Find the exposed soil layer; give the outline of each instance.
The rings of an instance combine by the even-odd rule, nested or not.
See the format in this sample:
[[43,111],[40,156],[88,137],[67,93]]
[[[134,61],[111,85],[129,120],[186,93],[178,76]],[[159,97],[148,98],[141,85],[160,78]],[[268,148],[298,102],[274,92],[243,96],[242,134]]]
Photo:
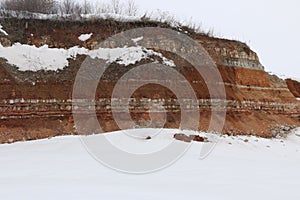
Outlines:
[[[240,42],[210,37],[193,33],[188,33],[190,37],[198,41],[210,55],[216,64],[223,80],[227,98],[219,102],[217,110],[211,99],[207,84],[199,73],[196,73],[192,65],[185,60],[169,52],[160,52],[166,57],[173,60],[176,65],[175,70],[184,76],[195,92],[197,99],[196,106],[187,99],[181,105],[176,96],[171,90],[156,84],[149,84],[137,89],[128,101],[130,106],[130,114],[137,127],[161,127],[161,121],[164,128],[181,128],[181,108],[192,112],[199,108],[200,120],[196,121],[191,117],[187,117],[188,127],[203,131],[214,130],[210,125],[212,111],[226,111],[226,120],[220,132],[231,135],[255,135],[265,137],[274,137],[272,131],[282,125],[291,127],[300,125],[299,117],[300,107],[296,97],[300,98],[300,83],[292,80],[282,80],[265,72],[256,54],[246,45]],[[56,71],[20,72],[17,68],[6,63],[6,60],[0,58],[0,143],[46,138],[59,135],[78,134],[72,114],[72,97],[74,81],[77,73],[86,56],[78,56],[75,60],[69,59],[69,66],[61,70]],[[14,19],[0,19],[0,23],[4,26],[9,36],[0,35],[0,44],[8,46],[16,42],[39,46],[46,44],[50,47],[65,48],[76,46],[92,49],[107,38],[119,32],[139,27],[158,27],[172,28],[165,24],[154,22],[118,22],[110,20],[68,21]],[[93,132],[103,132],[119,130],[119,125],[114,119],[111,106],[113,89],[120,78],[130,70],[139,65],[152,62],[150,59],[145,59],[135,65],[125,66],[114,63],[106,70],[98,85],[95,96],[95,108],[102,130],[86,130],[87,134]],[[85,42],[78,41],[78,36],[84,33],[93,33],[92,38]],[[86,120],[87,128],[90,121],[88,116]],[[154,113],[148,114],[152,107]],[[160,60],[154,55],[152,59]],[[210,83],[217,85],[221,83]],[[177,84],[175,80],[172,84]]]
[[291,92],[295,97],[300,98],[300,83],[297,81],[290,79],[286,79],[286,82],[288,87]]

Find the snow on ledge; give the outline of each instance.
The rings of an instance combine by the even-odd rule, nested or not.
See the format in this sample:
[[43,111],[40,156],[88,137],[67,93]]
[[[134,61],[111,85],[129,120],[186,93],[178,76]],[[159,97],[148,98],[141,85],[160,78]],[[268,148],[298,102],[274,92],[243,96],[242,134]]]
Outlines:
[[[20,19],[29,19],[52,20],[59,20],[63,21],[68,20],[74,21],[91,20],[98,19],[109,20],[113,20],[121,22],[139,22],[144,20],[142,15],[133,16],[122,14],[117,14],[109,12],[105,13],[80,14],[47,14],[35,13],[24,11],[12,11],[4,10],[0,8],[0,15],[8,18],[12,17]],[[145,16],[151,21],[155,21],[163,23],[170,23],[171,26],[175,28],[179,28],[181,26],[179,20],[174,20],[172,16],[168,13],[162,11],[158,9],[159,10],[153,11],[149,16]],[[188,25],[188,23],[183,22],[184,26]]]
[[9,34],[1,28],[3,28],[3,27],[0,23],[0,32],[7,36]]
[[79,40],[84,42],[90,39],[93,34],[94,33],[89,33],[91,34],[83,34],[78,37]]
[[69,49],[55,48],[50,48],[46,45],[39,47],[23,44],[17,43],[9,47],[3,47],[0,43],[0,57],[6,59],[9,64],[14,65],[21,71],[30,71],[49,70],[54,71],[65,68],[69,65],[68,59],[76,59],[77,55],[87,55],[94,59],[95,58],[107,60],[107,63],[111,63],[115,62],[121,65],[127,66],[131,64],[134,64],[144,59],[150,58],[150,56],[157,56],[162,59],[162,63],[168,66],[174,67],[175,65],[173,61],[166,58],[160,53],[145,48],[140,46],[136,46],[119,48],[101,48],[93,50],[82,48],[75,46]]
[[275,75],[281,79],[286,80],[287,79],[291,79],[295,81],[300,82],[300,78],[299,77],[295,77],[289,76],[282,74],[278,74],[271,72],[267,72],[271,75]]
[[46,14],[36,13],[25,11],[12,11],[4,10],[0,8],[0,13],[2,16],[9,17],[14,17],[20,19],[30,19],[51,20],[61,20],[61,21],[65,20],[80,21],[84,19],[86,20],[95,19],[112,19],[123,22],[126,22],[141,21],[141,17],[139,16],[133,16],[123,15],[112,13],[104,13],[84,14],[62,14],[64,15],[58,14]]
[[138,43],[138,42],[143,40],[144,39],[142,35],[141,37],[139,37],[131,39],[135,44]]

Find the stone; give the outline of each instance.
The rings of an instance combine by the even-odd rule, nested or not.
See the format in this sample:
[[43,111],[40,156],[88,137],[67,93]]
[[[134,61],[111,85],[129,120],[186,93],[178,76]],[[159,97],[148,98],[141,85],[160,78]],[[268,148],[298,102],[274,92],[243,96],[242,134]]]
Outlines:
[[178,140],[189,143],[192,141],[192,137],[188,136],[184,134],[175,134],[174,137],[177,141]]
[[6,38],[2,37],[0,37],[0,44],[5,47],[8,47],[12,45],[11,41]]
[[189,136],[193,138],[193,141],[200,142],[207,142],[208,141],[207,138],[199,136],[200,135],[191,135],[193,136]]
[[271,131],[272,137],[276,137],[278,134],[279,133],[275,130],[273,130]]
[[290,127],[286,126],[282,129],[285,131],[290,131]]
[[202,142],[208,142],[208,139],[204,137],[202,137],[198,135],[190,135],[190,136],[183,134],[175,134],[174,137],[175,139],[186,142],[190,143],[191,141]]
[[146,137],[146,140],[151,140],[152,138],[153,137],[150,136]]
[[287,137],[287,133],[286,132],[281,130],[279,133],[279,136],[285,138]]

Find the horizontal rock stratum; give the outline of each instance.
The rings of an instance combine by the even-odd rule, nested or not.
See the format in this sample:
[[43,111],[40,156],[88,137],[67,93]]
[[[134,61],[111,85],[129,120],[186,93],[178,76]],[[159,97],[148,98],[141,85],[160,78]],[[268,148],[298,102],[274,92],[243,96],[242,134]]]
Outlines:
[[[190,63],[172,53],[155,49],[147,50],[140,49],[139,54],[146,56],[141,59],[136,59],[134,64],[130,63],[126,64],[119,59],[111,63],[99,82],[93,103],[93,108],[87,106],[86,110],[95,110],[103,131],[112,131],[121,129],[114,119],[112,111],[112,103],[117,112],[122,113],[125,104],[129,104],[130,115],[136,127],[151,127],[180,128],[181,115],[181,109],[191,111],[199,108],[200,116],[200,125],[193,128],[197,130],[208,131],[210,124],[212,110],[217,111],[226,109],[226,119],[221,133],[233,135],[240,134],[267,137],[275,136],[274,131],[281,127],[288,127],[299,126],[300,105],[298,99],[300,93],[299,82],[292,80],[284,81],[276,76],[268,74],[264,69],[256,53],[251,50],[246,44],[236,41],[210,37],[204,34],[197,34],[184,27],[179,29],[173,28],[167,24],[149,21],[127,22],[99,19],[76,21],[71,20],[0,18],[0,23],[9,35],[0,34],[1,52],[17,43],[24,45],[41,53],[48,53],[53,49],[59,49],[59,56],[68,52],[75,47],[83,52],[87,52],[96,48],[98,44],[117,33],[135,28],[150,27],[159,27],[172,29],[188,35],[204,47],[215,63],[223,79],[221,83],[215,82],[211,84],[224,84],[227,99],[211,99],[207,86],[202,76],[196,72]],[[0,142],[2,143],[45,138],[60,135],[78,134],[74,121],[72,113],[77,108],[71,105],[76,101],[85,101],[78,99],[72,99],[73,86],[76,75],[81,65],[89,53],[82,53],[75,56],[70,54],[65,58],[68,65],[58,70],[37,70],[33,71],[19,70],[21,66],[14,66],[4,55],[0,55]],[[195,92],[197,100],[185,99],[180,103],[177,97],[171,90],[156,84],[147,84],[137,89],[129,98],[123,99],[111,98],[114,88],[123,75],[138,65],[152,62],[167,64],[184,76]],[[33,50],[26,53],[15,55],[19,59],[24,59],[28,66],[33,59],[32,67],[39,69],[44,66],[36,66],[44,62],[37,59]],[[92,36],[85,41],[77,39],[83,34],[89,34]],[[194,118],[184,119],[194,124]],[[135,79],[125,80],[134,83]],[[175,84],[182,80],[173,80]],[[89,122],[87,118],[87,127]]]

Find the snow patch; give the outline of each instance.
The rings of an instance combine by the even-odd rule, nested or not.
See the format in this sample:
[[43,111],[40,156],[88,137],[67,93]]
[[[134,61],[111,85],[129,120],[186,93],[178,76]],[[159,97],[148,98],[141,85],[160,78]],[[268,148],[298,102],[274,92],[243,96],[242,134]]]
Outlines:
[[143,36],[135,38],[134,38],[131,40],[135,43],[137,43],[142,40],[143,40]]
[[160,53],[145,48],[140,46],[135,46],[133,47],[115,48],[109,49],[111,48],[102,48],[94,50],[89,51],[88,55],[92,58],[97,58],[101,59],[108,60],[108,63],[116,62],[119,64],[127,66],[131,64],[134,64],[141,61],[143,59],[149,58],[151,56],[157,56],[161,58],[163,63],[164,64],[172,67],[176,66],[173,61],[166,58]]
[[163,62],[163,64],[171,67],[176,67],[176,65],[173,60],[168,59],[164,57],[161,53],[156,52],[152,50],[148,50],[150,54],[157,56],[161,58]]
[[62,20],[60,21],[68,20],[81,21],[84,19],[88,20],[93,19],[112,19],[123,22],[129,22],[140,21],[142,17],[138,16],[130,16],[111,13],[104,13],[84,14],[77,15],[71,14],[62,14],[64,15],[58,14],[47,14],[35,13],[24,11],[13,11],[1,10],[0,8],[0,13],[3,15],[20,19],[31,19],[52,20]]
[[35,46],[25,45],[19,44],[21,43],[17,43],[9,47],[4,47],[0,44],[0,57],[5,58],[9,64],[15,65],[21,71],[53,70],[62,69],[63,67],[68,65],[67,59],[69,56],[67,51],[63,49],[52,49],[45,45],[38,48]]
[[280,78],[284,80],[288,79],[292,79],[292,80],[300,82],[300,78],[288,76],[283,74],[278,74],[271,72],[267,72],[271,75],[275,75]]
[[69,65],[68,59],[76,59],[77,55],[87,55],[94,59],[95,58],[107,60],[107,63],[117,62],[119,64],[127,66],[138,62],[151,56],[157,56],[161,58],[164,65],[171,66],[171,67],[175,66],[174,62],[166,58],[160,53],[145,48],[140,46],[127,47],[121,48],[101,48],[93,50],[82,48],[75,46],[69,49],[55,48],[50,48],[46,45],[39,47],[17,43],[9,47],[3,47],[0,43],[0,57],[5,58],[9,64],[15,65],[21,71],[29,71],[50,70],[55,71],[59,69],[63,69]]
[[78,37],[79,40],[84,42],[90,39],[93,34],[94,33],[89,33],[91,34],[83,34]]
[[280,75],[279,77],[284,80],[289,79],[291,79],[295,81],[300,82],[300,78],[283,75]]
[[1,28],[3,28],[3,27],[0,23],[0,32],[7,36],[9,34]]

